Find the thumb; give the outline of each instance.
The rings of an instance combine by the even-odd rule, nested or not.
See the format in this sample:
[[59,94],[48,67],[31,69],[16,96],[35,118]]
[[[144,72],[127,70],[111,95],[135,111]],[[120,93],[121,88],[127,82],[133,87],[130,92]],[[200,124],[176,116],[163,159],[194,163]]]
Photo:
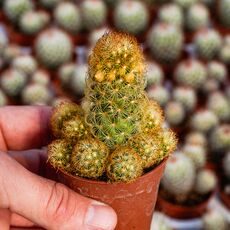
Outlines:
[[82,230],[111,230],[115,228],[116,222],[116,215],[112,208],[108,206],[77,194],[63,185],[50,180],[45,179],[31,173],[11,158],[5,154],[0,152],[0,208],[8,208],[13,212],[17,213],[39,225],[47,229],[54,230],[58,229],[67,230],[81,229]]

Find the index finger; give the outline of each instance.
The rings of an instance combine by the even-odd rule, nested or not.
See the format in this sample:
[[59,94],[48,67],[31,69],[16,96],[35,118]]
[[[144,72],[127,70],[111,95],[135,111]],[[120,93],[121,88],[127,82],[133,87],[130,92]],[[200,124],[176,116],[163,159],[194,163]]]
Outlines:
[[0,108],[0,150],[4,151],[11,150],[25,150],[33,148],[39,148],[47,144],[50,141],[51,133],[49,124],[52,108],[47,106],[6,106]]

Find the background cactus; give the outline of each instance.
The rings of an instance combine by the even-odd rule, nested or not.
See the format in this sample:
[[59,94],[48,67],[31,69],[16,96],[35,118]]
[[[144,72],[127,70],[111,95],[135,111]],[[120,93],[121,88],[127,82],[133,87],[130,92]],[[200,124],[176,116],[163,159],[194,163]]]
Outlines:
[[148,87],[152,85],[160,85],[163,81],[164,77],[164,73],[160,66],[157,63],[153,62],[147,62],[147,69],[146,73],[147,81],[147,85]]
[[126,1],[121,1],[116,7],[115,11],[114,12],[114,22],[117,29],[120,30],[133,34],[137,35],[144,31],[148,25],[149,19],[149,13],[145,5],[140,1],[124,0]]
[[186,136],[185,139],[185,143],[189,145],[199,145],[205,147],[207,146],[207,141],[206,137],[203,133],[195,131],[191,131],[193,132],[189,132]]
[[228,179],[229,178],[230,180],[230,150],[224,157],[223,162],[223,166],[224,172]]
[[38,59],[44,66],[49,68],[54,69],[58,67],[62,64],[67,62],[71,60],[72,54],[72,49],[73,49],[71,41],[66,33],[58,29],[48,29],[42,32],[38,37],[36,41],[35,48],[36,55]]
[[4,92],[0,89],[0,106],[3,106],[7,104],[7,98]]
[[174,0],[174,2],[184,9],[187,9],[192,5],[198,1],[196,0]]
[[176,61],[180,56],[182,51],[183,45],[183,35],[180,29],[174,25],[173,24],[159,23],[153,26],[150,30],[148,35],[147,42],[148,46],[149,46],[153,56],[160,61],[166,63],[168,63]]
[[220,61],[221,61],[226,64],[229,65],[230,63],[230,45],[228,44],[226,44],[222,46],[219,53],[219,57]]
[[66,63],[61,66],[60,67],[58,71],[58,77],[60,80],[62,86],[64,87],[68,87],[72,76],[73,76],[75,69],[75,64],[73,63]]
[[208,73],[208,77],[209,77],[216,80],[221,83],[222,83],[226,80],[228,73],[226,66],[222,63],[217,61],[213,61],[209,62],[207,67]]
[[170,226],[164,214],[159,212],[160,211],[154,211],[153,218],[153,222],[151,226],[151,229],[154,230],[173,230]]
[[52,9],[56,6],[57,6],[58,3],[62,1],[63,0],[39,0],[39,3],[44,7],[48,9]]
[[43,70],[39,69],[33,73],[31,77],[31,82],[34,83],[42,85],[47,86],[50,84],[50,77],[48,73]]
[[218,9],[220,21],[222,22],[222,24],[228,28],[230,28],[230,1],[228,0],[221,0],[217,3],[219,3],[218,7],[219,7]]

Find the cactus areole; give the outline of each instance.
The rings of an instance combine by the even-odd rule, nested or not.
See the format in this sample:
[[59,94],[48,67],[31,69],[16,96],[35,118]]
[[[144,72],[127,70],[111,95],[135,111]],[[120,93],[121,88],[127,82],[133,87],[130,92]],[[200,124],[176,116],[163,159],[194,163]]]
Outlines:
[[51,119],[51,126],[56,140],[51,143],[48,148],[49,162],[57,171],[61,182],[65,183],[77,192],[109,204],[118,212],[118,224],[116,230],[138,229],[149,230],[153,211],[155,205],[159,182],[162,175],[167,157],[174,151],[177,141],[174,134],[171,130],[163,128],[164,120],[160,106],[155,102],[148,99],[144,91],[146,84],[145,64],[142,52],[135,39],[127,34],[115,32],[107,32],[98,41],[89,57],[85,91],[85,97],[81,106],[69,102],[61,103],[54,109]]

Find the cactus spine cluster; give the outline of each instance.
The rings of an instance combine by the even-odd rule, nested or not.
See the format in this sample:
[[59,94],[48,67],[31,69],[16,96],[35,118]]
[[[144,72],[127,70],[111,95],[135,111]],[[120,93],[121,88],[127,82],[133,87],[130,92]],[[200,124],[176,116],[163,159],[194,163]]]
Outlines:
[[[163,128],[163,118],[162,111],[156,102],[148,100],[144,90],[146,85],[145,66],[143,55],[135,39],[128,35],[116,32],[109,32],[99,39],[89,58],[89,66],[86,81],[85,96],[82,107],[68,102],[59,104],[52,114],[51,123],[54,136],[62,141],[65,141],[72,146],[71,154],[67,154],[67,158],[62,155],[64,151],[57,151],[57,165],[55,165],[55,146],[51,145],[50,162],[56,167],[65,168],[67,165],[67,171],[73,174],[88,178],[96,179],[107,176],[107,180],[114,182],[129,182],[134,180],[143,174],[145,168],[153,167],[157,165],[175,149],[177,141],[173,132]],[[61,158],[65,161],[61,165]]]

